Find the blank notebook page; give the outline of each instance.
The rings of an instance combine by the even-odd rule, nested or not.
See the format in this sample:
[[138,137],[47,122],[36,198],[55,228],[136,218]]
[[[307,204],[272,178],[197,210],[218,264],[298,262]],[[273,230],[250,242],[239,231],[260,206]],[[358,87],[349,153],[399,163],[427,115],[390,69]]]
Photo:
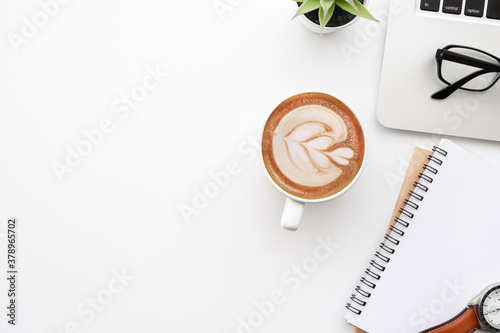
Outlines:
[[[379,253],[391,260],[387,263],[375,256],[375,262],[387,268],[382,272],[369,265],[372,271],[380,275],[380,280],[366,275],[367,284],[359,283],[364,292],[354,294],[361,303],[351,302],[352,306],[362,312],[358,314],[348,311],[345,316],[349,323],[371,333],[408,333],[417,332],[449,320],[461,312],[467,305],[469,301],[491,283],[500,282],[500,266],[498,258],[500,251],[500,168],[488,162],[444,138],[438,147],[448,153],[444,156],[437,151],[433,155],[441,161],[429,161],[429,167],[424,174],[432,178],[432,183],[421,179],[420,183],[426,187],[416,189],[415,194],[423,196],[422,200],[412,199],[418,206],[418,210],[407,204],[405,208],[413,218],[402,215],[402,219],[410,223],[408,227],[399,227],[405,233],[401,237],[393,230],[390,235],[400,242],[397,246],[387,241],[386,244],[394,249],[393,255],[380,248]],[[433,173],[431,168],[437,170],[437,174]]]

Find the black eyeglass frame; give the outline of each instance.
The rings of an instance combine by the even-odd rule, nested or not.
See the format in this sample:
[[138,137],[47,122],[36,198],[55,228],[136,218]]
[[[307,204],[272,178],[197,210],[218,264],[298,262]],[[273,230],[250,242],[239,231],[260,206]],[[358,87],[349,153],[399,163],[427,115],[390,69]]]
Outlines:
[[[479,76],[484,74],[497,72],[500,73],[500,58],[497,57],[489,53],[476,48],[459,45],[449,45],[445,47],[437,50],[435,57],[437,64],[437,73],[440,80],[448,85],[448,86],[433,94],[431,98],[438,99],[444,99],[450,95],[458,89],[477,92],[489,90],[500,78],[500,74],[493,80],[491,84],[484,88],[480,89],[473,89],[462,87],[469,81]],[[453,83],[451,83],[442,76],[442,61],[445,60],[475,67],[481,69],[472,73]],[[472,57],[456,52],[449,50],[453,48],[458,48],[469,49],[486,55],[496,60],[499,64],[496,64]]]

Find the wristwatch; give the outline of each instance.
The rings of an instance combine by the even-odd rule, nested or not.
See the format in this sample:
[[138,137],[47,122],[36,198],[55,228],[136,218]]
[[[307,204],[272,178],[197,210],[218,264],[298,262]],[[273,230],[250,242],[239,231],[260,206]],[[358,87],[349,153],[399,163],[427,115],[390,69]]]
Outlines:
[[470,301],[467,307],[458,315],[452,319],[446,322],[423,331],[420,333],[470,333],[480,329],[486,332],[500,332],[500,283],[496,283],[488,286],[476,297]]

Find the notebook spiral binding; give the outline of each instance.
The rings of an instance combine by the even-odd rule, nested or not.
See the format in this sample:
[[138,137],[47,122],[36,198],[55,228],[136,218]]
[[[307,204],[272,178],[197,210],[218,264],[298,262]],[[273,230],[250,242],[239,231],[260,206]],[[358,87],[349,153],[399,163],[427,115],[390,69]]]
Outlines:
[[433,150],[434,154],[428,156],[428,163],[424,165],[424,170],[429,171],[426,174],[422,173],[418,173],[419,181],[414,183],[415,189],[409,192],[410,198],[404,201],[405,207],[399,209],[400,216],[394,219],[395,224],[389,227],[390,231],[384,237],[385,241],[379,244],[380,250],[376,251],[374,260],[370,260],[370,265],[365,271],[365,276],[360,279],[361,284],[355,287],[356,294],[352,294],[351,299],[352,303],[347,303],[346,308],[352,312],[358,315],[362,314],[362,309],[367,303],[372,294],[369,290],[375,289],[377,284],[376,282],[382,278],[385,270],[385,265],[390,262],[390,256],[394,254],[401,240],[400,238],[404,236],[406,230],[411,223],[407,221],[412,219],[419,208],[419,204],[424,200],[425,194],[429,189],[429,184],[433,183],[433,178],[438,172],[440,167],[443,163],[443,158],[447,156],[448,152],[434,145]]

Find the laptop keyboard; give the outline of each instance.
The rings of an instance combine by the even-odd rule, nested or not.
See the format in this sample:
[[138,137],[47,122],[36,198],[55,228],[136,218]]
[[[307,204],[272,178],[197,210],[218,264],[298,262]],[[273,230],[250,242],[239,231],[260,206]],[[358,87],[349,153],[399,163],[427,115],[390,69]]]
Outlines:
[[443,13],[459,15],[463,12],[465,16],[479,17],[483,17],[486,11],[486,18],[500,20],[500,0],[489,0],[487,5],[485,7],[485,0],[465,0],[465,6],[463,5],[464,0],[421,0],[420,5],[420,9],[426,11],[438,12],[441,10]]

